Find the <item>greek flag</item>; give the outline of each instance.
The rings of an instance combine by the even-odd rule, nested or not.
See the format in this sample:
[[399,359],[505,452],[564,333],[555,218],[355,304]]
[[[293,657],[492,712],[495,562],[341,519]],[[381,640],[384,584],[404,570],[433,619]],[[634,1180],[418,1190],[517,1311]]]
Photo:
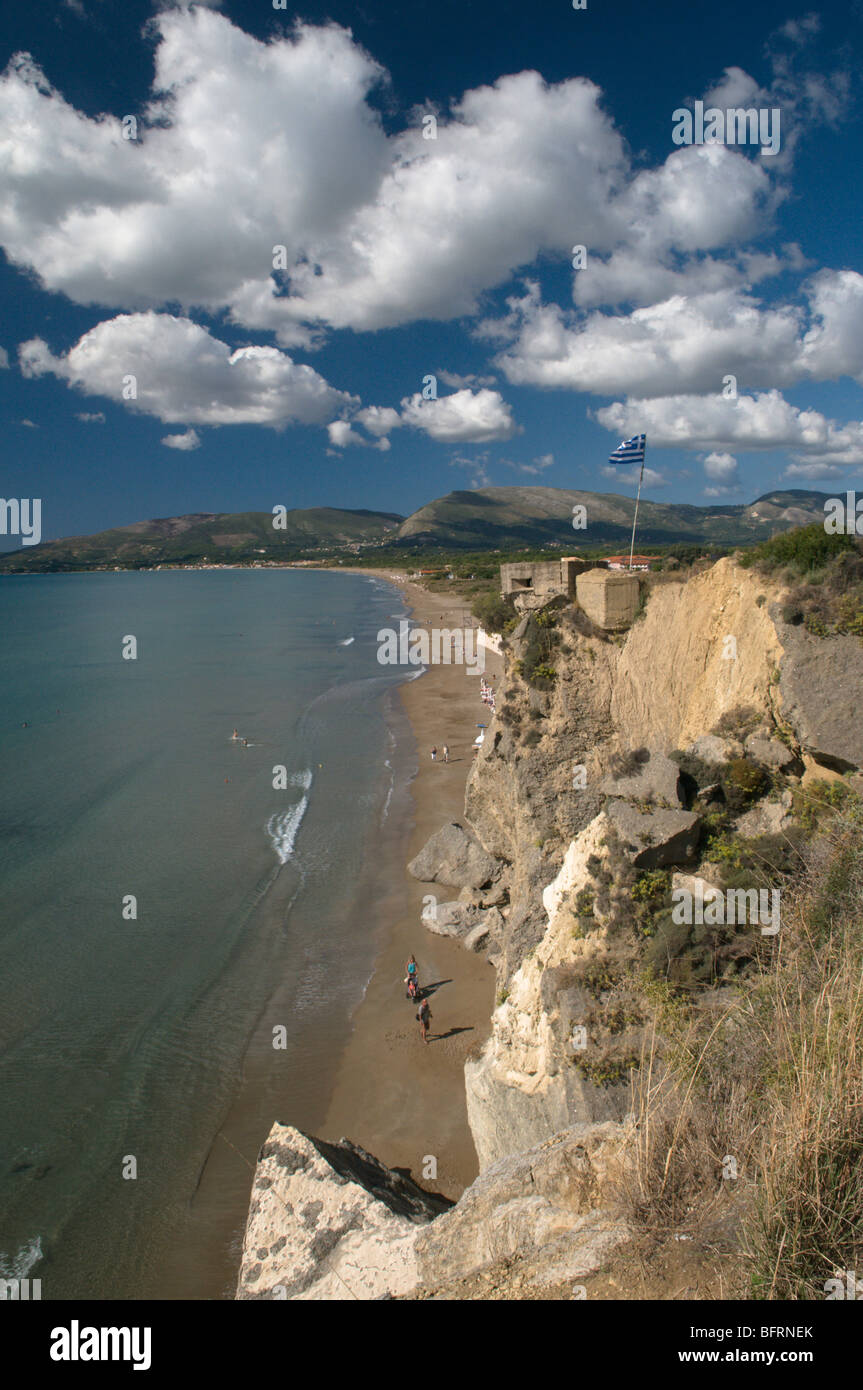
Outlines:
[[640,434],[622,442],[609,457],[609,464],[643,464],[645,456],[646,434]]

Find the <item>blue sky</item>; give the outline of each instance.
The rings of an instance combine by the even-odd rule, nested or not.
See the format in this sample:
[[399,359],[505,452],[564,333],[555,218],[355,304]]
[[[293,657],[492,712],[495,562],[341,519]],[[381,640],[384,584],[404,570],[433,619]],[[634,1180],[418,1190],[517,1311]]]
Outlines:
[[[0,25],[0,126],[2,289],[0,396],[5,440],[2,494],[41,498],[45,539],[176,513],[329,505],[407,512],[454,488],[528,483],[627,492],[635,481],[606,459],[623,435],[648,432],[647,497],[700,503],[745,502],[776,486],[845,490],[863,481],[863,287],[858,188],[863,118],[852,80],[860,68],[863,5],[724,4],[707,8],[616,0],[547,3],[327,4],[284,10],[243,0],[191,7],[116,0],[67,0],[34,8],[9,6]],[[779,153],[732,142],[675,146],[672,113],[696,103],[779,113]],[[571,248],[585,246],[586,265],[574,272]],[[427,377],[436,378],[437,400],[422,397]]]

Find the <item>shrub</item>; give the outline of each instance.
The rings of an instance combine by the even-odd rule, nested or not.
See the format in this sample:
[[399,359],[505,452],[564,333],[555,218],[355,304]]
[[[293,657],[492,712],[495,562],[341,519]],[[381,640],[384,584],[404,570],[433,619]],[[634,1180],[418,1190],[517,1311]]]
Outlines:
[[624,752],[613,753],[609,759],[609,771],[614,778],[625,778],[637,775],[642,767],[650,760],[650,753],[648,749],[642,747]]
[[538,686],[538,688],[543,688],[541,682],[552,682],[556,679],[557,673],[555,669],[545,663],[540,663],[533,667],[531,677],[532,683]]
[[474,597],[472,604],[472,612],[486,632],[502,635],[516,625],[518,618],[513,601],[510,597],[502,598],[495,592],[485,592]]
[[766,771],[760,764],[744,757],[730,760],[722,769],[722,781],[727,803],[731,809],[740,809],[762,796],[769,786],[769,777]]
[[759,710],[753,706],[737,705],[724,712],[712,730],[713,734],[722,737],[742,737],[756,727],[762,717]]
[[745,552],[739,556],[739,563],[745,568],[754,567],[761,572],[768,573],[782,566],[787,566],[801,574],[814,572],[844,552],[854,549],[854,539],[846,535],[827,535],[822,523],[815,522],[807,526],[779,534]]
[[640,871],[635,884],[632,889],[632,897],[637,902],[647,904],[654,904],[664,898],[671,886],[671,875],[667,869],[655,869]]

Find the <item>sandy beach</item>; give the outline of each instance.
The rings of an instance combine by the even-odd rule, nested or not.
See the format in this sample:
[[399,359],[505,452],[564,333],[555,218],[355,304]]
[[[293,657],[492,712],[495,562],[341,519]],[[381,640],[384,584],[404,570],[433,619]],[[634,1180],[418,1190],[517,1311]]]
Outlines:
[[[486,1039],[493,1004],[494,971],[483,956],[475,956],[454,941],[433,934],[420,924],[424,895],[434,891],[440,903],[456,897],[459,890],[417,882],[405,869],[384,906],[381,950],[365,997],[354,1016],[352,1034],[341,1062],[322,1133],[327,1138],[349,1137],[392,1167],[410,1169],[414,1178],[454,1198],[477,1176],[478,1165],[467,1121],[463,1069],[467,1050]],[[477,724],[491,718],[479,695],[479,676],[467,674],[464,666],[435,665],[418,679],[401,686],[399,694],[419,749],[419,772],[411,784],[412,814],[408,860],[443,823],[463,818],[465,782],[471,767]],[[473,622],[463,602],[429,592],[391,572],[374,572],[399,586],[415,622],[450,628]],[[417,957],[421,984],[430,987],[431,1028],[428,1046],[422,1042],[413,1004],[405,998],[405,964],[411,953]],[[485,676],[496,687],[502,668],[502,658],[487,650]],[[451,760],[445,765],[439,750],[447,743]],[[439,751],[436,763],[429,756],[433,744]]]

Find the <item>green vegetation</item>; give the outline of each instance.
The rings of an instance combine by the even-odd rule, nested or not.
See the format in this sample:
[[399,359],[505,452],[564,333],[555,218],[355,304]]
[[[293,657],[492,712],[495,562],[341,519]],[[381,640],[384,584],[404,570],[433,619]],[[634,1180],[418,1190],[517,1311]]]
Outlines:
[[753,567],[761,573],[770,573],[787,566],[800,574],[809,574],[824,567],[830,562],[843,553],[856,548],[853,538],[844,534],[830,535],[825,532],[823,523],[815,522],[809,525],[774,536],[739,557],[739,563],[746,568]]
[[482,627],[489,633],[501,635],[507,634],[516,626],[519,619],[511,598],[500,598],[496,588],[476,593],[472,603],[472,611]]
[[576,1054],[574,1063],[580,1072],[597,1087],[603,1087],[618,1084],[628,1078],[633,1070],[638,1068],[641,1059],[634,1052],[618,1056],[607,1054],[595,1059]]
[[733,810],[740,810],[764,795],[768,788],[770,781],[767,771],[760,765],[754,761],[745,757],[730,760],[724,767],[722,779],[727,805]]
[[522,641],[521,655],[515,663],[515,670],[527,683],[540,690],[551,689],[557,673],[552,663],[553,653],[560,643],[560,634],[557,628],[559,607],[548,607],[539,613],[529,615],[526,620]]
[[858,538],[843,534],[827,535],[823,526],[816,523],[791,532],[776,536],[738,558],[745,567],[753,566],[763,573],[774,573],[790,588],[781,612],[784,621],[792,625],[801,625],[814,636],[825,638],[835,635],[851,635],[863,638],[863,545]]

